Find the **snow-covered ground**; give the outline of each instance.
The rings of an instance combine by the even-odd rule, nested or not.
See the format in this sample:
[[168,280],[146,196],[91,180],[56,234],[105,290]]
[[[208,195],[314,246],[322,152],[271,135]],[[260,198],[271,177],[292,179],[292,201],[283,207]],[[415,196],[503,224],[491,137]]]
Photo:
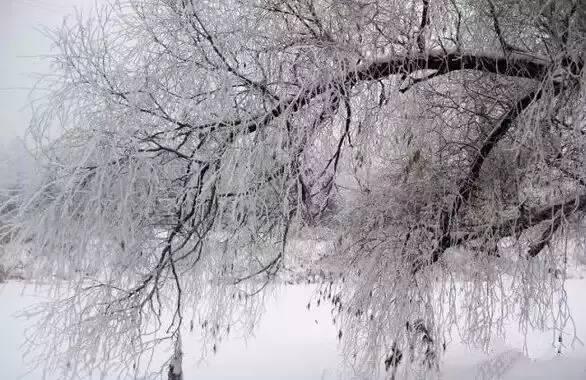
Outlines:
[[[201,344],[197,337],[183,336],[185,379],[226,380],[232,379],[259,380],[337,379],[341,378],[342,359],[337,348],[336,329],[330,322],[331,318],[326,308],[307,310],[306,305],[313,292],[313,287],[306,285],[286,287],[276,291],[267,301],[266,312],[253,336],[246,338],[234,336],[219,346],[216,354],[207,357],[205,361],[201,361],[199,348]],[[23,287],[21,283],[12,281],[2,285],[0,293],[0,380],[7,380],[23,378],[34,380],[41,379],[41,372],[37,371],[26,374],[27,368],[22,356],[23,350],[22,346],[27,321],[16,317],[18,312],[42,298],[33,286]],[[56,375],[47,380],[60,380]]]
[[[552,332],[531,331],[526,338],[527,355],[523,353],[525,338],[516,325],[512,323],[507,326],[506,333],[506,341],[499,339],[495,339],[491,351],[487,354],[455,342],[447,349],[443,364],[442,378],[458,380],[471,379],[506,379],[510,380],[523,379],[541,380],[552,379],[586,379],[586,346],[577,343],[573,347],[567,342],[568,347],[563,347],[561,355],[557,354],[557,345],[553,345],[554,339]],[[586,343],[586,305],[583,300],[586,292],[586,279],[568,279],[566,285],[567,295],[579,338]],[[563,337],[568,341],[570,337]]]
[[[253,336],[247,339],[235,337],[219,346],[218,352],[203,362],[199,361],[199,344],[196,338],[184,337],[186,380],[193,379],[218,380],[240,379],[271,380],[299,380],[348,379],[354,378],[349,370],[344,368],[338,345],[336,329],[331,323],[327,308],[322,308],[307,310],[306,306],[314,288],[306,285],[294,285],[281,289],[268,302],[265,313]],[[456,337],[448,346],[442,367],[442,379],[586,379],[586,347],[564,348],[562,355],[556,355],[557,347],[552,346],[552,334],[547,332],[532,332],[528,337],[528,355],[523,354],[524,337],[511,325],[507,332],[507,342],[496,340],[490,353],[486,354],[458,343]],[[28,372],[22,357],[22,346],[27,321],[14,317],[18,311],[42,298],[32,286],[24,289],[20,283],[13,281],[2,286],[0,293],[1,308],[0,313],[0,379],[10,380],[15,379],[42,379],[39,371]],[[572,279],[567,282],[568,297],[579,334],[586,342],[586,307],[583,296],[586,291],[586,279]],[[59,380],[54,377],[49,380]]]

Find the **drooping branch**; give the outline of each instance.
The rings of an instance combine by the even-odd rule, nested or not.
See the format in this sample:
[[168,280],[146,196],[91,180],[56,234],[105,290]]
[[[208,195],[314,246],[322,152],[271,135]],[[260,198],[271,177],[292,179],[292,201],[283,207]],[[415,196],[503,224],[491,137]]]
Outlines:
[[[356,72],[356,80],[374,80],[400,73],[412,73],[423,70],[435,70],[445,73],[464,70],[470,70],[496,74],[512,77],[517,77],[542,80],[550,67],[550,62],[544,59],[538,58],[517,57],[513,56],[508,57],[467,53],[432,51],[433,52],[407,57],[395,57],[388,59],[380,59],[372,63],[359,67]],[[583,66],[583,62],[579,62],[575,70],[580,71]]]
[[511,46],[506,41],[502,30],[500,24],[498,16],[494,5],[492,1],[488,0],[489,10],[490,10],[490,14],[493,20],[493,26],[504,54],[508,54],[511,50]]
[[426,48],[426,39],[425,37],[426,29],[430,23],[430,19],[429,10],[430,0],[422,0],[423,5],[421,21],[419,29],[419,33],[417,39],[417,44],[420,52],[424,52]]
[[471,229],[476,231],[466,234],[455,241],[457,245],[464,240],[472,240],[478,238],[487,232],[498,238],[503,238],[511,236],[517,236],[521,233],[531,228],[536,227],[545,222],[550,221],[549,225],[543,232],[540,239],[530,246],[529,256],[534,257],[542,250],[555,232],[559,227],[563,217],[569,217],[578,212],[586,211],[586,192],[575,196],[546,207],[529,209],[521,208],[517,216],[506,220],[496,225],[472,227]]
[[[407,347],[377,339],[391,337],[413,313],[423,313],[426,320],[436,321],[433,304],[436,283],[411,281],[415,259],[419,269],[434,263],[451,247],[491,243],[492,250],[503,236],[536,236],[527,255],[534,257],[565,227],[566,217],[586,211],[586,194],[542,208],[529,209],[516,205],[516,195],[491,185],[519,184],[516,174],[528,166],[526,181],[547,179],[564,171],[569,187],[580,181],[579,172],[581,142],[567,142],[580,125],[541,135],[522,120],[554,108],[564,123],[583,119],[577,103],[564,101],[577,93],[568,84],[582,79],[583,58],[577,46],[574,8],[560,29],[553,14],[550,30],[531,37],[539,27],[522,24],[500,12],[507,5],[490,0],[493,19],[475,18],[460,1],[413,0],[411,11],[399,2],[280,1],[199,3],[195,1],[136,1],[138,17],[124,11],[110,29],[97,23],[98,36],[80,27],[78,37],[60,36],[63,55],[56,70],[64,82],[55,92],[55,101],[75,133],[64,144],[64,169],[58,171],[56,202],[29,212],[32,228],[24,230],[38,241],[34,247],[51,274],[60,265],[93,270],[94,265],[85,265],[87,245],[105,244],[88,261],[99,262],[96,277],[105,282],[79,295],[90,311],[57,322],[78,335],[68,342],[76,358],[109,359],[110,346],[104,355],[95,355],[93,342],[119,335],[120,352],[142,352],[141,336],[150,317],[177,344],[184,316],[211,295],[219,305],[209,314],[230,320],[230,296],[262,288],[283,267],[290,222],[295,232],[316,225],[327,240],[347,223],[350,228],[342,234],[351,244],[347,255],[335,256],[337,268],[357,275],[343,286],[374,290],[369,297],[358,295],[356,318],[371,317],[366,328],[369,348]],[[567,154],[556,170],[524,154],[528,146],[549,153],[551,149]],[[428,80],[437,91],[433,99],[399,95]],[[444,327],[441,317],[426,333],[430,348]],[[503,48],[491,53],[481,44],[496,33]],[[305,210],[334,216],[304,224]],[[556,29],[563,31],[563,48],[548,44]],[[180,371],[181,349],[177,345],[170,377]],[[117,328],[130,319],[138,324],[135,335]],[[514,53],[523,45],[534,47],[535,55]],[[344,184],[354,180],[346,174],[353,174],[362,192]],[[542,86],[547,90],[517,93],[518,89]],[[406,162],[410,180],[398,181]],[[102,42],[100,31],[108,29],[113,35]],[[416,125],[422,137],[404,133]],[[400,53],[373,59],[380,51]],[[397,89],[394,78],[409,78]],[[493,169],[507,171],[489,179]],[[381,355],[371,357],[360,362],[374,363]],[[550,191],[556,184],[537,182]],[[391,86],[397,99],[388,99]]]
[[487,137],[478,152],[465,179],[464,179],[452,211],[454,213],[458,212],[463,202],[467,202],[480,175],[481,169],[489,154],[510,129],[513,124],[519,115],[532,104],[540,98],[542,94],[541,90],[532,92],[519,100],[505,116],[502,120],[492,131]]
[[[429,70],[436,71],[435,76],[457,71],[467,70],[478,71],[512,77],[517,77],[533,79],[538,81],[542,80],[550,68],[550,62],[537,58],[493,56],[489,55],[463,54],[455,52],[433,52],[406,57],[402,56],[376,60],[356,67],[340,77],[336,77],[330,81],[317,83],[286,100],[282,101],[269,111],[250,119],[240,119],[219,121],[193,126],[194,129],[238,128],[243,132],[251,133],[287,113],[295,113],[307,105],[315,98],[327,92],[337,83],[341,83],[344,87],[349,88],[360,82],[377,80],[399,74],[406,74]],[[574,71],[581,71],[584,62],[573,63],[568,61],[567,66]]]
[[545,247],[551,240],[554,235],[561,225],[562,220],[563,216],[563,212],[561,211],[554,215],[550,224],[544,230],[539,240],[535,242],[529,247],[528,254],[529,257],[534,257],[538,255]]
[[[519,100],[494,128],[487,137],[478,151],[466,176],[462,181],[455,199],[452,204],[441,212],[439,225],[438,242],[437,246],[433,251],[431,257],[431,264],[437,262],[445,251],[449,248],[461,242],[453,237],[453,224],[458,217],[463,205],[467,204],[480,176],[481,170],[486,159],[499,142],[508,132],[520,114],[542,96],[542,90],[537,90],[528,94]],[[418,262],[414,269],[416,272],[421,269],[423,262]]]

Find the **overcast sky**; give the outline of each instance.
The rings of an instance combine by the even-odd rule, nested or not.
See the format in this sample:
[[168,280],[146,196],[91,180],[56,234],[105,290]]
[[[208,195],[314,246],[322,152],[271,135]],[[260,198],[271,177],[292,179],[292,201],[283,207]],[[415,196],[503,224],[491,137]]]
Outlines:
[[54,28],[60,25],[66,16],[74,14],[75,9],[87,9],[100,0],[0,0],[0,189],[8,184],[14,183],[17,177],[28,174],[33,166],[19,137],[23,136],[30,118],[30,112],[27,106],[30,92],[39,74],[49,72],[49,66],[42,58],[51,52],[51,42],[40,31],[43,26]]
[[55,27],[60,25],[64,17],[74,12],[75,8],[86,8],[94,3],[94,0],[0,0],[0,147],[8,144],[17,136],[22,136],[28,122],[29,114],[26,106],[28,102],[28,95],[35,82],[34,73],[48,72],[48,65],[42,62],[41,57],[49,53],[51,48],[51,43],[40,31],[41,26]]

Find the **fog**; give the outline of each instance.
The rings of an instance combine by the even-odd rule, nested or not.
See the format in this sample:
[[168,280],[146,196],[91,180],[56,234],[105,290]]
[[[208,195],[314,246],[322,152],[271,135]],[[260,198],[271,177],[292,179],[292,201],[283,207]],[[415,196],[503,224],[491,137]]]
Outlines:
[[45,31],[59,26],[66,17],[74,15],[76,11],[85,11],[95,3],[91,0],[0,0],[0,188],[28,178],[34,167],[30,153],[31,143],[25,132],[31,117],[31,103],[42,99],[44,92],[42,88],[34,88],[39,78],[50,73],[49,56],[52,50],[52,44]]

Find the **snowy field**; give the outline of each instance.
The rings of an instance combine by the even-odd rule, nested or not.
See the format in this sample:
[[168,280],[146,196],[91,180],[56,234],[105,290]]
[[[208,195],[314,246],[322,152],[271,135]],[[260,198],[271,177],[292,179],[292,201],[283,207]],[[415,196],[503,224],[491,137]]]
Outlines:
[[[199,342],[193,337],[191,344],[187,343],[190,338],[184,337],[186,379],[227,380],[231,379],[258,380],[296,380],[357,379],[350,369],[344,367],[336,336],[337,329],[332,326],[327,308],[307,310],[306,305],[313,292],[313,287],[294,285],[283,289],[268,300],[267,310],[253,336],[247,339],[235,337],[219,346],[217,354],[201,362],[198,353]],[[458,343],[455,336],[448,345],[442,368],[442,379],[586,379],[586,347],[580,346],[563,348],[563,355],[556,355],[557,347],[553,346],[551,333],[532,332],[527,339],[528,355],[523,354],[524,337],[511,325],[507,330],[507,342],[496,340],[490,353],[486,354]],[[27,321],[15,317],[19,310],[41,299],[32,286],[24,289],[21,283],[13,281],[2,286],[0,297],[2,304],[0,315],[1,369],[0,379],[42,379],[39,371],[28,372],[24,361],[22,344]],[[570,279],[567,283],[568,296],[580,337],[586,342],[586,306],[583,301],[586,290],[586,280]],[[59,380],[54,376],[49,380]]]

